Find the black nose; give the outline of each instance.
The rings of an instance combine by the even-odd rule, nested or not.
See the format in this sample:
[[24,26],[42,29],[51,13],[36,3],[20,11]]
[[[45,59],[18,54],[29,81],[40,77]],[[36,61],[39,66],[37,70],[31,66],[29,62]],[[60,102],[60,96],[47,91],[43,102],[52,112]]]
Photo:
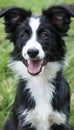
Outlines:
[[39,53],[39,50],[34,48],[30,48],[29,50],[28,48],[27,54],[28,54],[30,58],[36,58]]

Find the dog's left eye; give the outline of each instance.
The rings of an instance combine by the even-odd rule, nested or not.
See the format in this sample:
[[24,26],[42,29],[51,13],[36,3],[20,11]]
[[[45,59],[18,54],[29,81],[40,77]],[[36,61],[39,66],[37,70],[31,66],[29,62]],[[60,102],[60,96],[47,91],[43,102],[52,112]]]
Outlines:
[[46,32],[42,32],[41,34],[41,38],[47,40],[48,40],[49,36],[50,35]]

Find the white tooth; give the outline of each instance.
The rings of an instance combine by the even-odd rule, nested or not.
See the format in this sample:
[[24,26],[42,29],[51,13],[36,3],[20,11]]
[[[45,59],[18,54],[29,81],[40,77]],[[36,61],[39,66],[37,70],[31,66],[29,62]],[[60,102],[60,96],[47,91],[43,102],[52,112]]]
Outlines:
[[29,66],[30,60],[27,61],[27,62]]

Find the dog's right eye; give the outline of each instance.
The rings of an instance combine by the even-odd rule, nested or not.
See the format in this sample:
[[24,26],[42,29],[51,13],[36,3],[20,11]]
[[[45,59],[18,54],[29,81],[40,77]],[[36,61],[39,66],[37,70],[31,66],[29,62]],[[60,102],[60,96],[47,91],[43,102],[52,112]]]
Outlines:
[[23,39],[27,39],[28,38],[28,34],[26,32],[22,34],[21,37]]

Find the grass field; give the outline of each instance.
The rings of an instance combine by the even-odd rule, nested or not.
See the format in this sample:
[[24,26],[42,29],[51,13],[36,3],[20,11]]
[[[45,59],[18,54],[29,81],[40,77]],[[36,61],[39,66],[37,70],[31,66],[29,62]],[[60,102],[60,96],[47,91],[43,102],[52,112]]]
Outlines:
[[[7,65],[10,58],[8,54],[11,50],[12,50],[13,46],[8,40],[5,40],[4,25],[3,27],[3,23],[2,25],[3,19],[1,19],[0,22],[0,130],[2,129],[2,124],[3,126],[4,121],[10,113],[11,107],[14,101],[16,89],[17,80],[13,74],[13,72],[8,69]],[[72,22],[71,27],[71,29],[69,31],[69,37],[67,38],[65,38],[67,46],[68,54],[67,52],[66,60],[67,58],[66,66],[64,68],[64,72],[65,76],[71,87],[71,122],[74,126],[74,22]],[[56,4],[61,3],[73,3],[74,0],[52,0],[54,1],[48,0],[7,0],[0,0],[0,8],[12,5],[16,5],[30,9],[32,9],[34,13],[39,14],[42,8],[45,8],[56,3]]]

